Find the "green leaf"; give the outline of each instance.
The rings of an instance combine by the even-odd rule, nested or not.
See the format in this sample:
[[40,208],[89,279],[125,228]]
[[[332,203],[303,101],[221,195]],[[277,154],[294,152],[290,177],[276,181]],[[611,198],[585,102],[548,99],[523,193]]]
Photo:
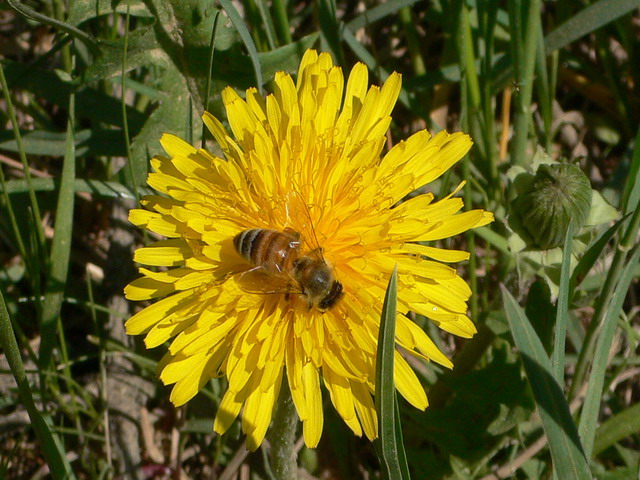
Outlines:
[[343,27],[342,21],[339,17],[335,0],[319,0],[317,3],[318,20],[321,34],[321,50],[330,52],[338,65],[345,65],[345,60],[342,48],[343,34],[347,32]]
[[271,51],[258,54],[262,68],[263,77],[271,80],[277,71],[283,71],[296,73],[304,52],[315,44],[319,37],[319,33],[315,32],[306,36],[295,42],[275,49]]
[[578,434],[561,387],[554,378],[550,362],[539,339],[522,309],[507,289],[502,285],[503,302],[514,340],[520,352],[527,376],[531,386],[545,432],[547,436],[557,478],[565,480],[582,480],[591,478],[588,466]]
[[129,12],[131,16],[147,18],[153,18],[153,15],[141,0],[121,0],[117,2],[113,2],[113,0],[85,0],[77,2],[72,2],[67,21],[70,24],[76,26],[86,21],[100,16],[109,15],[115,13],[126,14],[129,5]]
[[586,276],[597,261],[607,244],[620,228],[628,217],[628,215],[619,220],[613,225],[599,236],[589,247],[581,258],[574,269],[571,277],[569,291],[572,296],[575,291],[575,287],[578,285],[578,281]]
[[485,226],[473,230],[474,234],[478,235],[502,253],[512,257],[512,253],[509,247],[509,243],[504,237]]
[[388,16],[396,13],[401,9],[408,6],[412,6],[420,0],[392,0],[383,3],[372,8],[368,8],[362,13],[357,16],[346,24],[346,27],[355,32],[360,29],[368,26]]
[[394,378],[395,330],[397,307],[397,265],[391,275],[384,300],[380,324],[376,365],[376,381],[375,402],[379,425],[379,437],[375,441],[384,479],[408,479],[408,468],[406,464],[406,456],[401,438],[399,418],[397,412],[396,392]]
[[[74,134],[74,116],[70,115],[67,122],[67,135],[66,150],[64,158],[54,228],[54,233],[49,264],[50,265],[43,305],[41,328],[41,340],[39,354],[39,362],[42,370],[46,371],[50,363],[50,357],[57,339],[56,332],[56,326],[67,281],[72,239],[74,205],[75,193],[73,189],[76,172],[75,164],[76,160]],[[68,112],[75,112],[74,105],[75,96],[71,94]]]
[[574,231],[574,224],[570,222],[565,235],[564,242],[562,262],[560,271],[559,292],[557,304],[554,338],[554,345],[551,364],[553,369],[554,376],[559,385],[564,385],[564,374],[565,360],[564,356],[566,345],[566,338],[567,326],[569,319],[570,279],[571,275],[570,270],[572,243],[572,239]]
[[70,24],[61,21],[56,18],[49,17],[38,11],[16,0],[7,0],[8,5],[25,18],[33,20],[52,27],[68,34],[72,37],[81,41],[90,49],[95,52],[97,50],[98,40],[81,30]]
[[31,425],[39,441],[46,461],[54,480],[60,479],[73,480],[75,476],[65,455],[62,444],[52,428],[50,417],[43,415],[34,403],[31,388],[27,379],[24,366],[2,293],[0,290],[0,345],[2,349],[16,382],[21,401],[26,409],[31,421]]
[[619,441],[625,438],[640,432],[640,403],[637,403],[618,413],[606,421],[597,429],[594,443],[593,452],[594,457]]
[[[382,68],[374,56],[370,54],[368,50],[357,40],[350,30],[346,29],[343,32],[343,39],[351,49],[356,56],[373,72],[380,72],[380,80],[383,81],[387,79],[389,75],[388,71]],[[399,100],[402,104],[408,107],[411,103],[411,99],[406,87],[402,86],[400,91]]]
[[599,0],[571,17],[546,36],[545,41],[546,52],[549,54],[556,50],[560,49],[585,35],[595,31],[607,24],[628,13],[638,8],[638,0]]
[[[60,77],[52,72],[38,69],[31,66],[14,62],[3,60],[3,65],[10,88],[18,88],[25,91],[29,91],[33,95],[58,106],[63,110],[67,109],[70,93],[76,91],[76,119],[88,119],[97,125],[106,124],[121,127],[123,126],[121,105],[119,100],[96,89],[90,88],[80,88],[77,92],[78,85],[62,81]],[[130,133],[134,135],[139,131],[146,119],[147,115],[127,105],[127,114]]]
[[220,0],[220,4],[223,8],[231,21],[236,28],[246,47],[253,65],[258,89],[261,89],[263,82],[260,61],[258,57],[258,53],[250,33],[248,30],[246,25],[233,5],[229,0]]
[[[126,72],[148,65],[163,69],[172,67],[173,65],[169,57],[162,50],[157,39],[155,30],[153,26],[139,27],[128,34],[127,43]],[[125,38],[121,38],[112,46],[104,47],[100,55],[87,68],[84,75],[84,82],[89,83],[121,76],[123,67]]]
[[640,201],[640,129],[639,129],[635,139],[633,157],[627,178],[628,178],[624,188],[622,204],[623,212],[628,213],[635,209]]
[[612,297],[603,320],[599,338],[594,354],[587,392],[581,414],[579,428],[580,435],[583,440],[586,454],[590,456],[592,452],[597,425],[607,368],[609,363],[608,359],[613,341],[619,318],[629,287],[635,276],[635,269],[640,257],[640,244],[636,244],[617,283]]
[[[77,131],[75,137],[75,157],[116,156],[122,156],[126,154],[126,150],[122,132],[115,130],[104,130],[98,128],[94,129]],[[66,147],[66,134],[41,130],[21,131],[25,154],[29,155],[64,156]],[[18,152],[18,147],[12,131],[0,132],[0,149],[12,152]]]
[[[119,182],[111,182],[96,180],[91,180],[75,179],[74,184],[74,192],[85,192],[99,197],[117,199],[134,199],[136,198],[132,190],[123,185]],[[32,180],[34,191],[39,192],[49,192],[58,191],[60,187],[60,180],[52,178],[36,178]],[[25,180],[12,180],[6,182],[6,190],[8,194],[23,194],[29,192],[29,186]],[[152,194],[153,190],[149,188],[138,188],[139,192],[143,195]]]
[[594,226],[604,224],[616,219],[619,215],[618,211],[606,201],[602,195],[597,190],[592,190],[592,201],[589,214],[587,219],[585,222],[585,226]]

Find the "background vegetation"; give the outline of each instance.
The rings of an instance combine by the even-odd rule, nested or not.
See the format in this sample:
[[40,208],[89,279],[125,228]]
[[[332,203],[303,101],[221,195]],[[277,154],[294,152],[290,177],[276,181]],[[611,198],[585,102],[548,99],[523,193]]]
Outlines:
[[[159,137],[168,131],[199,144],[203,130],[199,115],[205,108],[224,119],[219,92],[226,84],[241,89],[257,84],[267,92],[276,70],[295,71],[303,51],[311,46],[330,53],[347,72],[356,60],[368,64],[373,83],[380,84],[393,70],[403,73],[403,88],[388,138],[395,143],[421,128],[468,131],[476,143],[469,157],[432,187],[437,195],[466,178],[466,206],[495,211],[497,222],[446,245],[473,251],[471,261],[460,267],[476,292],[469,307],[480,331],[473,340],[459,340],[418,319],[457,366],[451,373],[413,361],[432,403],[425,414],[399,402],[407,460],[412,478],[439,479],[637,478],[640,459],[638,276],[638,217],[640,150],[640,19],[637,0],[508,1],[320,0],[313,2],[262,1],[74,0],[10,0],[0,5],[1,102],[0,163],[0,304],[0,337],[4,354],[0,359],[0,478],[271,478],[266,446],[248,455],[239,428],[220,438],[210,430],[223,385],[213,381],[187,406],[175,410],[154,371],[161,348],[150,352],[123,333],[123,323],[135,307],[122,299],[122,287],[136,275],[130,252],[146,240],[126,220],[127,212],[147,190],[145,180],[149,158],[160,151]],[[589,223],[573,241],[551,251],[523,250],[509,223],[515,167],[527,170],[545,157],[579,164],[597,191]],[[371,443],[353,436],[327,403],[325,431],[318,450],[307,450],[298,442],[300,478],[379,478],[381,469]]]

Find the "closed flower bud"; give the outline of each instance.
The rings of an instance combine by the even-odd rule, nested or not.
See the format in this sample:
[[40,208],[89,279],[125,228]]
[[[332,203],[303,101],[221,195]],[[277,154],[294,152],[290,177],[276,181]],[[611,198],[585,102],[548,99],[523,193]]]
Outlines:
[[589,180],[579,167],[569,164],[542,164],[530,181],[528,187],[516,199],[514,205],[515,212],[525,231],[530,235],[535,247],[542,249],[549,249],[562,245],[570,224],[574,224],[574,232],[578,232],[586,220],[590,211],[592,190]]

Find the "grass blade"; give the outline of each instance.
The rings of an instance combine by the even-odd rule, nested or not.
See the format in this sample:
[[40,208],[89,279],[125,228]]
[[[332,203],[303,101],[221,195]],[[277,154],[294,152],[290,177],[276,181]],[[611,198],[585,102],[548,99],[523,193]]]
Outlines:
[[585,452],[589,457],[592,453],[600,408],[606,371],[609,364],[608,359],[617,326],[620,313],[630,285],[635,275],[635,269],[640,257],[640,243],[633,248],[632,256],[626,264],[617,284],[604,318],[601,333],[595,350],[587,392],[580,419],[579,432],[584,444]]
[[[220,18],[220,11],[216,11],[212,28],[209,47],[209,60],[205,87],[204,108],[207,112],[209,108],[210,98],[212,77],[214,56],[215,52],[219,18]],[[208,130],[203,122],[202,144],[204,145]]]
[[625,222],[629,215],[619,220],[602,234],[587,250],[577,264],[571,276],[570,283],[569,292],[574,292],[579,280],[585,277],[597,261],[606,246],[620,228]]
[[8,85],[5,77],[3,65],[0,65],[0,82],[6,103],[7,113],[10,118],[19,154],[22,163],[26,181],[29,186],[28,192],[33,217],[33,221],[37,238],[37,245],[39,256],[42,260],[46,255],[46,241],[40,211],[35,192],[31,184],[32,180],[30,167],[27,160],[25,150],[20,132],[19,126]]
[[343,38],[343,25],[339,17],[337,10],[336,0],[321,0],[317,2],[318,16],[321,36],[321,48],[331,53],[333,57],[339,65],[345,65],[345,59],[342,48]]
[[247,49],[253,65],[256,78],[256,86],[261,93],[262,91],[262,87],[263,83],[260,63],[257,50],[255,44],[247,27],[230,0],[220,0],[220,4],[237,30]]
[[376,411],[379,422],[379,437],[375,442],[384,478],[391,479],[408,479],[408,468],[406,464],[406,457],[401,439],[399,419],[397,415],[396,394],[394,378],[395,330],[397,299],[397,265],[393,271],[386,291],[381,318],[376,365],[376,388],[375,397]]
[[361,28],[368,26],[390,15],[394,14],[403,8],[412,6],[413,4],[418,3],[419,0],[396,0],[394,1],[385,2],[372,8],[368,8],[362,13],[358,15],[347,23],[346,26],[351,32],[355,32]]
[[555,324],[554,341],[553,351],[551,364],[555,378],[559,385],[564,385],[564,357],[567,327],[569,316],[568,312],[569,308],[570,269],[572,245],[572,240],[574,229],[574,225],[570,223],[564,240],[563,257],[561,267],[559,291]]
[[98,49],[98,41],[88,34],[72,25],[61,21],[55,18],[49,17],[25,5],[21,2],[13,0],[7,0],[8,5],[21,15],[26,18],[40,22],[65,32],[81,41],[95,53]]
[[631,210],[640,202],[640,129],[639,129],[635,139],[634,152],[627,181],[624,188],[622,204],[625,213],[631,212]]
[[635,434],[640,431],[640,403],[637,403],[610,418],[600,426],[597,430],[592,454],[594,457],[619,441],[625,438]]
[[[380,80],[383,81],[387,79],[389,75],[389,72],[381,66],[372,54],[358,41],[350,30],[344,29],[342,33],[343,38],[342,39],[352,51],[371,71],[376,73]],[[399,100],[402,104],[409,108],[411,105],[411,99],[405,87],[403,86],[400,91]]]
[[547,55],[556,50],[560,49],[585,35],[595,31],[607,24],[637,8],[638,4],[637,0],[601,0],[590,5],[571,17],[545,37],[545,44]]
[[[128,188],[120,182],[93,180],[75,179],[74,184],[74,190],[77,192],[84,192],[89,193],[98,197],[120,199],[136,199],[135,194]],[[32,183],[34,191],[49,192],[57,191],[60,187],[60,180],[52,178],[36,178]],[[28,192],[29,186],[25,180],[17,179],[5,182],[7,195],[18,194]],[[147,195],[152,193],[151,189],[147,187],[138,189],[141,193]]]
[[49,278],[46,285],[42,316],[41,331],[41,343],[39,353],[39,362],[42,369],[46,370],[49,364],[56,337],[56,322],[59,315],[68,273],[73,225],[74,199],[75,199],[74,182],[76,173],[75,165],[74,119],[73,114],[75,107],[75,97],[71,94],[69,102],[69,115],[67,123],[67,146],[66,153],[64,158],[56,214],[55,227],[51,251]]
[[41,445],[47,463],[54,479],[65,479],[70,480],[76,479],[66,458],[60,441],[50,427],[50,419],[42,415],[34,403],[31,388],[28,382],[19,349],[2,293],[0,290],[0,344],[17,384],[20,398],[28,413],[32,427]]
[[527,376],[530,382],[545,432],[547,436],[557,478],[565,480],[583,480],[591,477],[581,443],[567,403],[560,387],[553,376],[551,365],[541,342],[522,309],[507,289],[503,285],[502,290],[504,307],[515,342],[520,352]]
[[272,3],[274,11],[275,21],[275,26],[281,43],[288,44],[292,43],[293,39],[291,35],[289,21],[287,13],[287,4],[286,0],[274,0]]

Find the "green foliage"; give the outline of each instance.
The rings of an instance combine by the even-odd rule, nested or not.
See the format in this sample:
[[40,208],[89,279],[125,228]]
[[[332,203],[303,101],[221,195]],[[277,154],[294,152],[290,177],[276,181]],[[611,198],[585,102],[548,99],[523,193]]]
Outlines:
[[[403,87],[389,135],[394,143],[422,127],[468,131],[476,143],[468,159],[434,185],[436,197],[465,180],[465,207],[495,211],[497,222],[443,246],[471,250],[471,260],[458,268],[475,290],[469,307],[479,332],[473,340],[455,341],[426,321],[422,326],[456,365],[450,372],[418,359],[409,359],[426,388],[432,405],[424,413],[408,407],[392,388],[393,335],[393,281],[390,285],[380,353],[379,409],[381,438],[375,445],[354,437],[326,401],[324,436],[317,451],[301,453],[299,465],[317,478],[494,478],[625,479],[637,476],[640,454],[638,391],[632,380],[637,368],[640,193],[640,80],[637,0],[543,2],[514,0],[508,2],[391,0],[361,4],[336,0],[311,2],[112,0],[9,2],[3,6],[5,39],[0,46],[4,131],[0,132],[0,325],[3,355],[0,376],[0,416],[7,417],[0,440],[0,477],[31,478],[43,463],[55,478],[139,478],[165,468],[195,478],[233,478],[243,467],[257,478],[271,478],[268,454],[246,453],[238,425],[221,438],[211,432],[212,419],[226,386],[212,381],[188,407],[176,410],[153,373],[161,353],[147,350],[124,337],[121,324],[130,314],[120,295],[133,274],[131,248],[145,241],[126,219],[126,212],[148,189],[145,185],[150,157],[162,153],[158,138],[166,131],[215,151],[218,146],[201,135],[200,115],[206,108],[223,121],[222,88],[272,90],[271,80],[276,71],[295,73],[305,49],[329,50],[346,73],[357,60],[369,66],[371,83],[380,84],[393,70],[403,73]],[[581,229],[559,231],[546,250],[532,249],[511,227],[519,174],[565,157],[589,179],[593,191],[590,212]],[[147,441],[126,445],[142,464],[128,464],[117,451],[124,414],[109,387],[119,376],[136,389],[120,403],[135,407],[135,429],[147,433]]]
[[409,480],[410,476],[403,444],[402,433],[398,412],[396,391],[394,381],[394,365],[397,306],[397,265],[393,271],[385,295],[380,322],[380,331],[378,341],[378,353],[376,361],[376,389],[375,394],[376,410],[379,420],[379,438],[374,442],[380,461],[383,478]]

